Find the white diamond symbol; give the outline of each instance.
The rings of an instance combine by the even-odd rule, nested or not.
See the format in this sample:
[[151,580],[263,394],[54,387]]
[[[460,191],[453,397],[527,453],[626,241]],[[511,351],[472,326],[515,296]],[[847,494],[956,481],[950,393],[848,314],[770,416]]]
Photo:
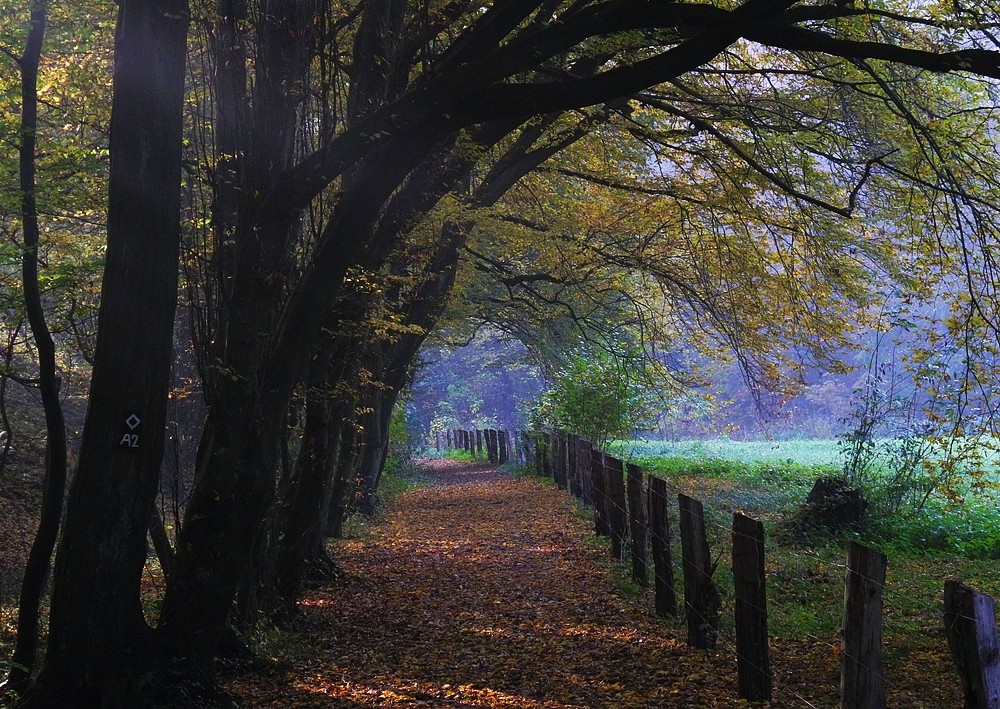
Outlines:
[[126,420],[125,422],[132,431],[141,423],[141,419],[135,414],[131,414]]

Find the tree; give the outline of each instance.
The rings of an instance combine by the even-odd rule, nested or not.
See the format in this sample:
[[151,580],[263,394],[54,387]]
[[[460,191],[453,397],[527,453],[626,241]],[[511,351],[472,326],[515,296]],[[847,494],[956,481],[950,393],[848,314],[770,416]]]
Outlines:
[[24,706],[127,706],[134,701],[136,678],[145,675],[153,658],[152,637],[138,599],[138,584],[146,553],[145,538],[157,488],[162,453],[177,284],[179,244],[182,113],[188,13],[184,0],[121,3],[115,46],[115,76],[110,145],[111,163],[108,216],[108,245],[92,385],[78,467],[73,482],[56,564],[48,646],[41,674],[24,701]]
[[[25,567],[18,606],[18,631],[5,690],[19,692],[30,677],[36,662],[41,606],[47,585],[50,561],[60,525],[67,472],[67,437],[62,397],[73,391],[73,359],[80,359],[76,346],[86,335],[86,301],[92,292],[84,283],[93,272],[93,263],[81,257],[94,243],[72,218],[88,219],[94,199],[93,191],[83,189],[79,194],[67,195],[61,182],[80,175],[82,185],[90,186],[100,181],[98,153],[76,134],[79,106],[63,99],[74,93],[70,85],[55,93],[50,87],[58,78],[70,83],[87,69],[69,69],[66,46],[72,36],[76,52],[87,46],[93,57],[101,57],[99,46],[69,29],[63,12],[52,13],[48,2],[41,1],[24,8],[5,7],[5,20],[16,26],[21,11],[28,13],[22,27],[7,27],[6,42],[22,42],[23,50],[0,47],[16,70],[18,88],[8,93],[19,96],[18,128],[11,131],[17,150],[17,167],[12,171],[18,183],[8,191],[17,203],[0,206],[0,229],[11,232],[11,253],[20,261],[20,282],[4,282],[4,288],[11,300],[3,306],[10,319],[0,389],[4,391],[7,379],[37,390],[45,417],[45,464],[38,529]],[[101,111],[98,91],[92,88],[91,130],[99,129]],[[19,319],[27,319],[29,339],[18,344]],[[2,272],[13,279],[13,262],[3,261]],[[44,42],[52,14],[56,20],[49,41]],[[43,44],[49,47],[43,63]],[[5,417],[0,427],[8,430]],[[97,173],[82,177],[88,170]]]
[[2,687],[18,693],[31,677],[37,654],[40,607],[48,578],[49,564],[58,533],[67,471],[67,443],[64,417],[59,396],[60,383],[56,365],[56,346],[46,320],[39,283],[38,256],[40,233],[36,187],[36,151],[38,127],[38,75],[49,4],[44,0],[33,8],[24,51],[18,60],[21,76],[22,110],[19,153],[19,171],[23,241],[22,278],[26,311],[39,359],[38,383],[46,418],[46,465],[40,522],[24,572],[18,607],[18,632],[8,680]]

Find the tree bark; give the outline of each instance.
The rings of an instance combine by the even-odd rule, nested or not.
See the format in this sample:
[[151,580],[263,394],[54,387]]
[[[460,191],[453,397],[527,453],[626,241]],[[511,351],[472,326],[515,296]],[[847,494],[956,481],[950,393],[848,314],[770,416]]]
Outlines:
[[140,606],[139,586],[146,557],[146,533],[157,490],[162,454],[177,291],[182,117],[188,12],[185,0],[121,1],[115,43],[115,69],[110,146],[111,166],[109,192],[108,241],[94,370],[78,468],[69,497],[65,525],[56,562],[48,647],[41,674],[23,702],[25,707],[131,707],[157,657]]
[[[325,523],[324,509],[337,464],[340,423],[336,418],[342,418],[342,406],[334,400],[336,386],[344,380],[342,371],[332,372],[335,350],[331,347],[325,347],[311,361],[306,398],[305,427],[284,514],[282,540],[277,561],[275,587],[285,610],[292,610],[299,596],[309,563],[324,558]],[[340,356],[336,361],[342,365],[347,359]]]

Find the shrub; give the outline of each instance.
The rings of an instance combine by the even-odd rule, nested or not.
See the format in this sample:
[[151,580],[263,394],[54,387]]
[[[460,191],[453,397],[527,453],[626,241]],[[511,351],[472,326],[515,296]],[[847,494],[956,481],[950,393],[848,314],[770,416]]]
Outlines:
[[610,439],[628,435],[643,427],[650,415],[649,396],[638,375],[642,368],[638,355],[620,361],[600,350],[592,351],[576,350],[563,368],[556,373],[549,389],[542,394],[539,406],[533,413],[534,424],[551,425],[584,438],[603,448]]

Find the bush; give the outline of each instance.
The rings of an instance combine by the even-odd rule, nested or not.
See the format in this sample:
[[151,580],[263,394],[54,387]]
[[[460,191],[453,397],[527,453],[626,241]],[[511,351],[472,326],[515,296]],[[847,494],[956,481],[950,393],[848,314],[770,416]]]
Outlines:
[[590,351],[576,350],[562,369],[556,373],[549,389],[542,394],[538,408],[530,415],[536,428],[550,425],[582,437],[603,448],[610,439],[629,435],[643,426],[650,415],[649,397],[637,374],[642,370],[638,356],[619,361],[602,351]]

